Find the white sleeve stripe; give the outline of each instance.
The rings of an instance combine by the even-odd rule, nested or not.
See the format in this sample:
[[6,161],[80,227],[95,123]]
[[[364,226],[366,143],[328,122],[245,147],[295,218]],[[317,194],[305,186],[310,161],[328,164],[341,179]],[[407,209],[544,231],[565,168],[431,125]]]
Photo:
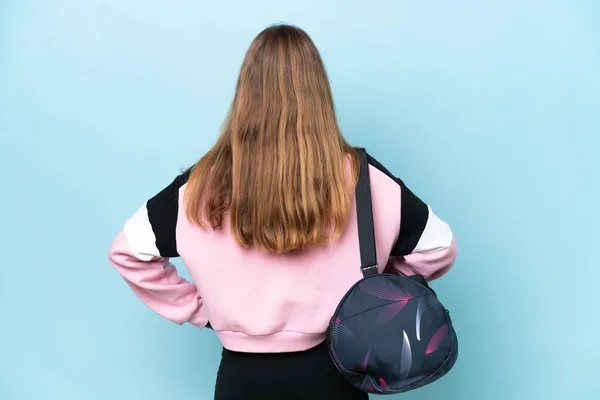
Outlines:
[[413,252],[423,252],[439,250],[447,248],[452,244],[453,235],[449,225],[440,219],[434,214],[429,206],[428,207],[429,214],[425,228]]
[[124,226],[124,232],[132,252],[135,257],[142,261],[150,261],[155,258],[161,256],[156,245],[156,240],[148,215],[146,202],[131,218],[127,220]]

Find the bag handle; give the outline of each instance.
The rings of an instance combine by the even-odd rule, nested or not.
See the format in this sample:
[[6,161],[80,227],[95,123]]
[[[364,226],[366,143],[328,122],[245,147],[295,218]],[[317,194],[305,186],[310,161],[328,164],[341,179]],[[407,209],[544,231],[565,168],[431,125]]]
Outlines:
[[378,274],[379,267],[377,262],[375,238],[372,208],[372,203],[370,185],[369,168],[367,152],[364,148],[357,148],[360,159],[359,177],[357,182],[355,191],[357,219],[361,265],[360,269],[364,277]]

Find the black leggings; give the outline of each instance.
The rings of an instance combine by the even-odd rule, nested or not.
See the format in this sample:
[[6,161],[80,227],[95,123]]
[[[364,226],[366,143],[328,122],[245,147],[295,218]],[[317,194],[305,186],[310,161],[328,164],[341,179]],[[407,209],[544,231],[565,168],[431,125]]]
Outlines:
[[345,381],[330,359],[325,343],[306,351],[291,353],[261,354],[234,352],[224,349],[216,383],[215,394],[215,400],[352,400],[368,400],[367,394],[355,388]]

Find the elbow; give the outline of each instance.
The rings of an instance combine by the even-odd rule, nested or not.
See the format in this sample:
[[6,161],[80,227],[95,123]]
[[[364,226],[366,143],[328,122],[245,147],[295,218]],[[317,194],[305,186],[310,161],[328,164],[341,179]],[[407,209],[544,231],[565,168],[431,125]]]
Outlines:
[[390,266],[402,275],[419,275],[428,281],[439,278],[446,274],[453,266],[457,258],[458,253],[456,241],[453,236],[448,245],[437,249],[419,252],[415,252],[404,256],[390,258]]
[[456,240],[453,236],[449,246],[445,248],[441,249],[435,251],[435,257],[433,257],[426,279],[430,281],[437,279],[445,275],[452,268],[456,261],[458,256],[458,248]]

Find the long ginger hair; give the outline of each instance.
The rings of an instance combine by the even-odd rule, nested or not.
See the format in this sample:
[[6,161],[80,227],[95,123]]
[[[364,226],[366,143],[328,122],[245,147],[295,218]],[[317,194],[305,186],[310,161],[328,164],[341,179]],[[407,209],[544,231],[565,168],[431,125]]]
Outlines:
[[233,101],[219,138],[213,148],[193,166],[185,193],[187,203],[186,210],[188,220],[206,229],[207,223],[214,229],[221,229],[229,212],[231,229],[237,242],[244,247],[252,247],[262,251],[285,253],[327,243],[340,237],[351,210],[353,191],[356,183],[359,165],[357,152],[344,139],[337,123],[329,81],[319,52],[310,38],[303,30],[287,25],[277,25],[264,30],[252,42],[242,64]]

